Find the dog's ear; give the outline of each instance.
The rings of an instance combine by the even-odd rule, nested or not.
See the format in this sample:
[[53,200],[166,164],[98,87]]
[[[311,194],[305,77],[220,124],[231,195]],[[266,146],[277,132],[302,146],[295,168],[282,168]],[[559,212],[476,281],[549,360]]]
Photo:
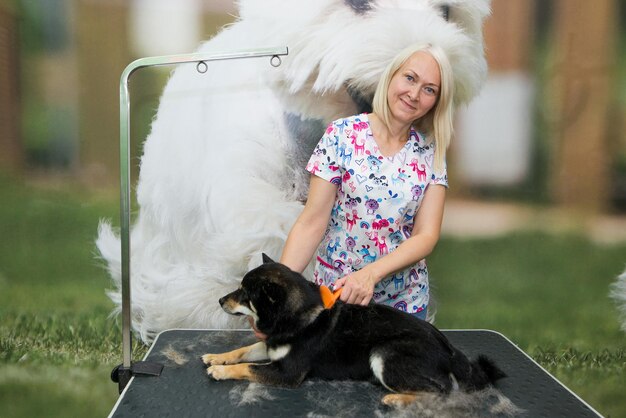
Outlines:
[[260,289],[272,306],[276,303],[285,299],[284,294],[284,288],[281,286],[276,284],[269,281],[266,281],[261,284]]
[[276,262],[269,257],[269,256],[264,253],[262,253],[262,256],[263,264],[271,263],[275,263]]

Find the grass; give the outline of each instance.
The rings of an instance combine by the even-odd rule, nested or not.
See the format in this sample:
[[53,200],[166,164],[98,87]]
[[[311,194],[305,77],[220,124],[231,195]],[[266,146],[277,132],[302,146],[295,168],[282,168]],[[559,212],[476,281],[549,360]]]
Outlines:
[[608,295],[610,285],[626,264],[626,245],[598,246],[579,236],[571,235],[552,235],[537,233],[521,233],[491,240],[442,240],[430,260],[430,267],[440,307],[436,323],[443,328],[482,328],[500,331],[602,414],[608,417],[626,417],[626,400],[623,395],[626,390],[626,346],[624,333],[620,331],[616,307]]
[[104,199],[79,191],[49,191],[30,187],[0,176],[0,237],[0,367],[0,401],[3,417],[80,417],[107,416],[117,397],[117,388],[109,379],[110,370],[120,361],[121,332],[117,322],[109,317],[112,305],[104,293],[110,282],[94,256],[94,240],[99,217],[116,217],[117,203],[112,199]]
[[[109,380],[110,371],[121,359],[121,330],[115,318],[108,318],[113,305],[105,295],[109,280],[95,257],[94,241],[98,220],[102,217],[117,218],[117,198],[104,198],[79,190],[49,191],[0,177],[0,297],[0,401],[3,417],[84,417],[107,416],[117,399],[117,386]],[[438,308],[437,325],[442,328],[485,328],[502,332],[606,417],[626,416],[625,382],[626,346],[624,333],[620,331],[615,307],[608,297],[608,286],[626,263],[626,245],[598,246],[577,235],[553,235],[531,232],[487,240],[443,238],[429,262]],[[139,347],[135,354],[139,357],[146,347]]]

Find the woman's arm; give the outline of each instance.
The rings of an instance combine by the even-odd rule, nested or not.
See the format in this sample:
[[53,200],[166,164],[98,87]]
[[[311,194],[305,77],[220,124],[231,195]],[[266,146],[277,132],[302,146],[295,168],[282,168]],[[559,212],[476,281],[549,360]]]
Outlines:
[[444,186],[431,184],[427,189],[420,207],[415,217],[414,227],[410,238],[405,241],[389,254],[368,265],[360,270],[336,281],[335,289],[344,287],[340,299],[345,302],[366,305],[372,299],[374,287],[379,281],[393,273],[414,264],[423,259],[431,253],[439,239],[443,216],[446,190]]
[[336,198],[338,186],[312,174],[311,176],[308,198],[303,210],[291,229],[289,234],[281,257],[280,262],[295,271],[302,272],[309,263],[321,241],[328,225],[332,208]]

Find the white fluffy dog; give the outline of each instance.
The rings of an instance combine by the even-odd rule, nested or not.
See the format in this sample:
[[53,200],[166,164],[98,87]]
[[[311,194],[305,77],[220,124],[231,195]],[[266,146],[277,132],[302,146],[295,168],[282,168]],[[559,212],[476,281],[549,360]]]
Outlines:
[[621,325],[621,329],[626,332],[626,271],[624,271],[611,286],[611,295],[616,302],[620,315],[622,323]]
[[[260,263],[261,251],[279,259],[286,235],[301,210],[309,182],[303,166],[328,123],[334,119],[367,110],[380,74],[396,53],[413,43],[440,44],[447,52],[455,72],[456,104],[467,103],[479,90],[488,72],[483,50],[482,22],[490,12],[490,0],[239,0],[239,20],[199,47],[202,53],[288,46],[289,52],[278,69],[269,65],[269,59],[250,59],[209,63],[208,73],[198,74],[194,65],[179,65],[168,82],[143,150],[137,194],[140,210],[131,234],[131,284],[133,329],[147,342],[162,330],[173,328],[229,328],[243,325],[221,310],[216,298],[233,290],[245,272]],[[101,222],[97,245],[117,288],[109,295],[120,308],[120,242],[109,222]]]

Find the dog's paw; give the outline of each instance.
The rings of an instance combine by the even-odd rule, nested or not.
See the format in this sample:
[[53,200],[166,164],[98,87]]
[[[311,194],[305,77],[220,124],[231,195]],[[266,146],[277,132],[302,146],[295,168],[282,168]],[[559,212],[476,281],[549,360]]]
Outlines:
[[208,366],[215,365],[220,365],[227,364],[231,363],[232,359],[229,359],[226,355],[222,354],[212,354],[208,353],[204,355],[203,354],[202,359],[203,363]]
[[232,374],[230,368],[233,366],[223,365],[213,365],[207,368],[207,375],[215,380],[225,380],[235,378]]
[[209,367],[206,371],[207,375],[211,377],[216,380],[238,379],[246,379],[249,374],[248,371],[248,366],[245,364],[225,364],[223,365],[214,365]]
[[207,375],[216,380],[225,380],[229,379],[242,380],[257,381],[255,374],[250,368],[251,364],[247,364],[224,365],[212,365],[207,368]]

